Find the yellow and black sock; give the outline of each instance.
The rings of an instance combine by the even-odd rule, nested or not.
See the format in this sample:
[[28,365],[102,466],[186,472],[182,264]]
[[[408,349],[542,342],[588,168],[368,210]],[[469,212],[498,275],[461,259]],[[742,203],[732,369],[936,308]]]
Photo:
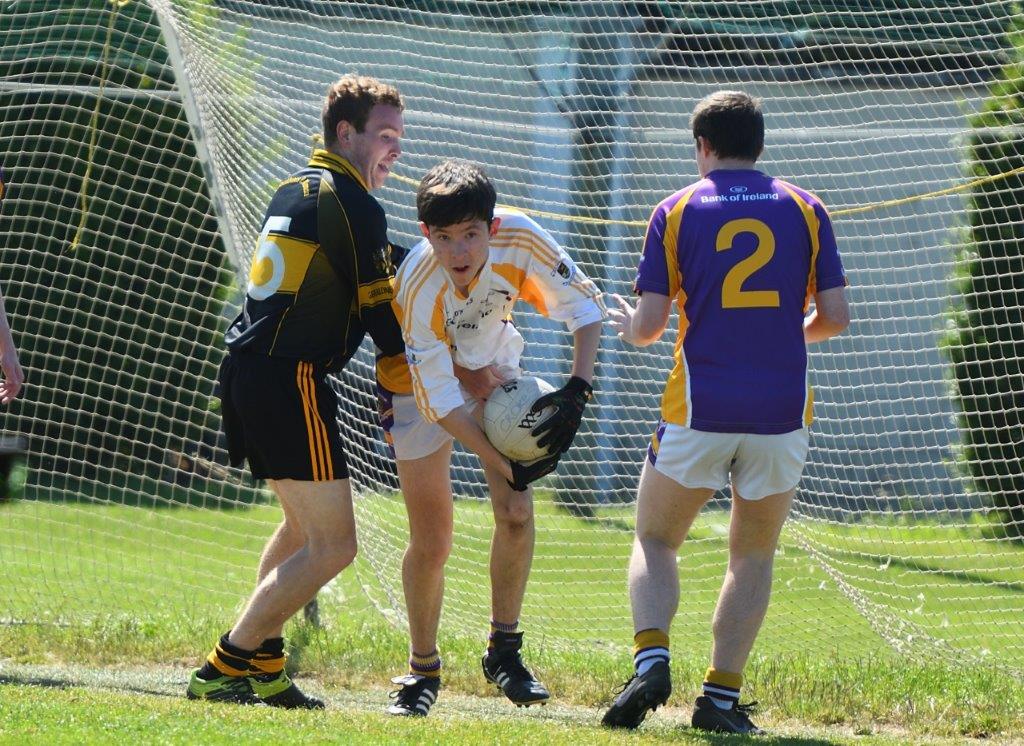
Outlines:
[[743,677],[741,673],[721,672],[710,666],[705,675],[703,686],[703,694],[710,699],[719,709],[731,709],[738,704]]
[[441,674],[442,662],[436,647],[432,652],[426,654],[422,654],[412,651],[409,659],[409,669],[411,674],[423,676],[429,678],[440,678]]
[[667,633],[659,629],[646,629],[634,634],[634,661],[635,671],[638,676],[644,674],[656,663],[662,661],[668,663],[670,659],[669,644],[669,637]]
[[248,675],[251,664],[255,651],[242,649],[228,642],[229,631],[222,636],[198,673],[199,678],[210,681],[221,676],[228,676],[239,677]]
[[287,658],[284,649],[284,638],[279,637],[265,639],[257,649],[254,654],[250,664],[250,673],[253,675],[271,677],[278,675],[284,670]]

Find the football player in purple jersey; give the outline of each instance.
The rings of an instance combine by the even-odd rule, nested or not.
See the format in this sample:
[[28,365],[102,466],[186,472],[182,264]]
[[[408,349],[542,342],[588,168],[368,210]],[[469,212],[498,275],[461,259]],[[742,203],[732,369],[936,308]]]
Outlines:
[[714,492],[731,484],[732,505],[728,567],[713,618],[711,664],[694,707],[692,726],[712,732],[760,733],[749,717],[749,706],[739,704],[742,673],[768,608],[774,553],[804,467],[814,399],[808,380],[806,345],[840,334],[849,323],[845,276],[828,212],[817,196],[754,168],[764,144],[764,121],[759,101],[742,92],[718,91],[699,102],[690,118],[700,179],[658,203],[650,219],[635,284],[636,307],[617,295],[609,313],[614,331],[625,343],[645,347],[662,337],[674,300],[680,323],[672,370],[664,390],[660,420],[649,449],[638,489],[636,535],[628,574],[634,626],[634,674],[603,718],[606,726],[636,728],[649,711],[666,702],[670,693],[669,627],[678,607],[679,585],[676,555],[694,519]]

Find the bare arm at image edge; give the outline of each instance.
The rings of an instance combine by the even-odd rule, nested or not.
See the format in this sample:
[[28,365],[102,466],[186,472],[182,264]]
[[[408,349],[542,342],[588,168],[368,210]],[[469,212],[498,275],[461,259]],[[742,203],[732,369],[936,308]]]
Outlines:
[[0,294],[0,370],[3,374],[3,379],[0,383],[0,403],[7,404],[15,399],[20,392],[24,379],[24,374],[19,362],[17,350],[4,308],[2,294]]

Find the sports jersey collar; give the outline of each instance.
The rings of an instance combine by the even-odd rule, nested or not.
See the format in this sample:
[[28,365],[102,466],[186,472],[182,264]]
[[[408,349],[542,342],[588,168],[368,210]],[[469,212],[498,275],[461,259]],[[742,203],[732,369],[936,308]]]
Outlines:
[[716,169],[709,172],[705,178],[709,178],[713,175],[742,174],[758,175],[765,176],[766,174],[762,171],[758,169]]
[[368,192],[370,191],[368,186],[363,177],[348,160],[343,157],[325,149],[315,149],[309,162],[308,166],[312,168],[325,168],[347,174],[359,183],[362,188]]

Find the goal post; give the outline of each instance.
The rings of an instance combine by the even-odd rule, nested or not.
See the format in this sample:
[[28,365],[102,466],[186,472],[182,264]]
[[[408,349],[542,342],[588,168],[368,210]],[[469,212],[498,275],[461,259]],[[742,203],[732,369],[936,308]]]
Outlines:
[[[443,156],[482,162],[497,186],[500,202],[532,214],[608,293],[629,294],[648,216],[656,202],[697,178],[688,117],[696,101],[717,88],[740,88],[764,99],[767,133],[762,169],[815,192],[830,209],[851,284],[850,331],[809,351],[816,403],[809,461],[776,561],[778,585],[758,652],[776,656],[814,649],[865,653],[887,647],[929,658],[996,662],[1024,671],[1024,547],[995,520],[1015,498],[994,479],[978,487],[956,465],[963,444],[952,363],[943,346],[954,313],[974,291],[962,282],[972,221],[995,215],[1010,244],[1024,232],[1013,212],[969,211],[980,170],[964,163],[981,157],[987,195],[1013,194],[998,151],[967,153],[976,126],[1003,131],[977,118],[1009,62],[1022,59],[1009,34],[1015,13],[1010,2],[939,0],[914,9],[882,0],[857,6],[807,0],[778,3],[377,1],[338,3],[315,0],[157,0],[134,2],[20,0],[0,15],[0,144],[9,191],[0,210],[0,280],[29,376],[24,400],[0,413],[0,434],[28,438],[26,498],[0,503],[0,562],[18,571],[0,578],[0,601],[11,619],[80,622],[104,613],[103,597],[88,592],[102,576],[116,593],[136,593],[139,617],[202,599],[222,610],[237,602],[248,577],[276,516],[265,493],[226,463],[213,387],[224,327],[237,310],[266,202],[275,185],[309,158],[327,85],[345,72],[360,71],[397,85],[407,101],[404,152],[380,196],[395,243],[416,241],[414,194],[420,176]],[[664,340],[640,351],[603,336],[592,406],[576,445],[537,491],[537,551],[522,617],[555,645],[590,639],[627,644],[631,635],[626,579],[637,478],[655,423],[675,336],[675,317]],[[393,468],[375,423],[372,353],[367,347],[334,379],[355,491],[360,544],[357,572],[367,596],[391,619],[403,622],[400,566],[407,526]],[[445,603],[445,628],[472,635],[487,625],[490,512],[476,457],[455,455],[456,533]],[[685,595],[673,631],[674,646],[703,650],[726,556],[727,495],[720,495],[703,513],[680,555]],[[558,382],[571,366],[571,335],[523,306],[515,311],[526,340],[526,372]],[[203,523],[227,520],[247,545],[204,566],[201,554],[220,551]],[[157,552],[173,564],[159,595],[123,566],[156,561]],[[1024,402],[1008,395],[1001,428],[1017,427]],[[123,539],[151,520],[153,549]],[[1010,437],[1004,455],[1007,469],[1020,462],[1023,443]],[[55,563],[49,542],[69,536],[69,559]],[[1007,344],[1006,369],[1019,369],[1018,348]],[[1004,292],[1001,300],[1020,312],[1021,296]]]

